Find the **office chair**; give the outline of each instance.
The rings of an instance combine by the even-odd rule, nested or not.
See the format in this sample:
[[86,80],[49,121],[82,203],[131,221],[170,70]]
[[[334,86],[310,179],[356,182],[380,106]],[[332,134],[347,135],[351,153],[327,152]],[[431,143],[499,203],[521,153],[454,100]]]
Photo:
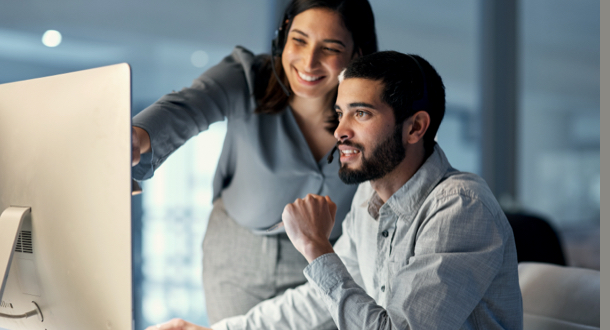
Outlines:
[[550,263],[565,266],[566,262],[563,251],[561,241],[557,233],[549,223],[544,219],[540,217],[523,213],[517,213],[505,212],[514,234],[517,252],[518,262],[539,262]]
[[596,270],[581,268],[560,266],[542,263],[527,262],[518,264],[519,281],[523,299],[524,319],[524,330],[588,330],[600,328],[600,272]]

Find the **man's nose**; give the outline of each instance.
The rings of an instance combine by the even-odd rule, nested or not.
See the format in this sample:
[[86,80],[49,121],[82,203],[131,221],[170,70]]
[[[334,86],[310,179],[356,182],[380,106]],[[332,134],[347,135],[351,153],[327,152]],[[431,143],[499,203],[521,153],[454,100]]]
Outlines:
[[334,133],[334,136],[337,140],[342,142],[349,139],[353,137],[353,131],[350,127],[349,123],[347,119],[342,119],[336,129]]

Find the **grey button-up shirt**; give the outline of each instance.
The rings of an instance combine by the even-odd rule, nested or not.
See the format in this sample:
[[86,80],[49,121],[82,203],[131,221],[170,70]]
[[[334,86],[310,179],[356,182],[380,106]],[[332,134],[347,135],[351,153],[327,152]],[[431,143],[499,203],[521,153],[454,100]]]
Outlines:
[[379,208],[379,199],[369,183],[361,184],[353,200],[350,212],[343,223],[343,234],[334,246],[335,253],[326,254],[316,259],[304,270],[308,283],[271,300],[263,302],[253,308],[247,315],[230,318],[213,325],[214,329],[327,329],[335,326],[341,329],[522,329],[522,301],[518,281],[516,249],[510,225],[486,183],[476,175],[457,171],[451,167],[439,145],[414,176]]

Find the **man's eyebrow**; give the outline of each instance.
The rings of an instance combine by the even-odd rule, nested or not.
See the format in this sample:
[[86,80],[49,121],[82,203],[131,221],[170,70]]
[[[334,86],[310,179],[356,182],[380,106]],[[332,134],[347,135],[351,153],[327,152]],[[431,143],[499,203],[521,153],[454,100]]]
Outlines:
[[[339,40],[333,39],[324,39],[323,42],[330,43],[332,43],[340,45],[346,48],[347,48],[343,42]],[[300,30],[296,29],[292,29],[291,32],[294,32],[302,35],[306,37],[309,37],[306,33]]]
[[375,106],[372,106],[374,105],[363,102],[354,102],[349,104],[349,108],[355,108],[362,107],[366,108],[375,109]]

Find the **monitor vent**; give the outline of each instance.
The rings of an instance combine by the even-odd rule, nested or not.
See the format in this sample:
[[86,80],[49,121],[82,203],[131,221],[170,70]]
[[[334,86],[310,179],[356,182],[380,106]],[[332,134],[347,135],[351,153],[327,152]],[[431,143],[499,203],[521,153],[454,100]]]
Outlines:
[[28,253],[33,253],[32,239],[31,232],[32,231],[21,231],[18,238],[15,251],[17,252]]

